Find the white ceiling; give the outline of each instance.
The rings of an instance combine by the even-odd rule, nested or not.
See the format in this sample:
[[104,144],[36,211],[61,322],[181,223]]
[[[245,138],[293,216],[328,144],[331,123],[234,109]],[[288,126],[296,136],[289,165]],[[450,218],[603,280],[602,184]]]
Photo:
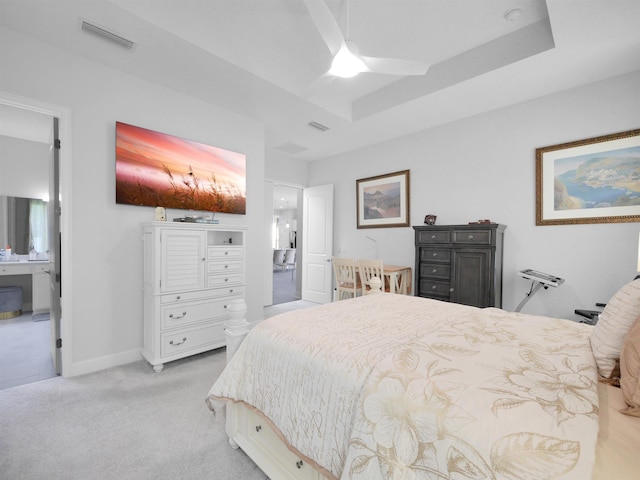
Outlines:
[[[309,98],[304,97],[307,87],[329,67],[330,55],[301,0],[1,0],[0,25],[40,39],[49,44],[227,108],[262,122],[265,126],[267,156],[274,153],[304,160],[313,160],[348,151],[500,107],[640,69],[640,0],[351,0],[349,35],[365,55],[395,57],[421,61],[432,65],[425,76],[405,78],[367,73],[351,79],[339,79]],[[136,42],[130,51],[79,29],[83,18]],[[344,32],[346,0],[326,0]],[[505,12],[518,7],[523,12],[515,22],[506,21]],[[330,127],[323,133],[307,125],[312,120]]]

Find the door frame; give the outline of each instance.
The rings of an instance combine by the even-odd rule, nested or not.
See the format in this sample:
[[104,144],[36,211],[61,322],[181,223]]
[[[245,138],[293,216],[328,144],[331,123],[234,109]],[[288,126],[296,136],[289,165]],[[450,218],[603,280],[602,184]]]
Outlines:
[[60,358],[59,372],[62,377],[71,376],[72,356],[72,299],[71,265],[72,260],[71,235],[71,211],[72,207],[71,192],[71,112],[68,108],[17,95],[0,90],[0,104],[21,109],[43,114],[51,117],[53,125],[53,117],[58,118],[59,137],[61,142],[61,147],[59,153],[60,166],[59,177],[60,198],[63,209],[60,219],[61,249],[61,291],[65,293],[61,300],[63,314],[60,320],[60,329],[63,340]]
[[[264,229],[266,241],[265,242],[265,274],[263,284],[263,306],[273,306],[273,251],[271,241],[271,232],[275,207],[273,193],[275,185],[288,187],[304,191],[305,187],[299,184],[265,178],[264,183],[264,199],[265,205],[270,205],[270,208],[265,208]],[[300,226],[302,225],[302,208],[300,204],[297,206],[298,212],[298,223],[297,248],[300,252],[304,239]],[[297,256],[296,263],[296,285],[301,285],[302,264],[300,255]]]

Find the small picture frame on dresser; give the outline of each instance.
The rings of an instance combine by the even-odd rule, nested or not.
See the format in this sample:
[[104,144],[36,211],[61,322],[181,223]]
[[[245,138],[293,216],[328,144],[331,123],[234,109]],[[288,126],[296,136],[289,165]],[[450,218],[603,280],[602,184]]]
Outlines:
[[436,215],[431,214],[427,214],[424,219],[424,223],[427,225],[435,225],[437,217]]

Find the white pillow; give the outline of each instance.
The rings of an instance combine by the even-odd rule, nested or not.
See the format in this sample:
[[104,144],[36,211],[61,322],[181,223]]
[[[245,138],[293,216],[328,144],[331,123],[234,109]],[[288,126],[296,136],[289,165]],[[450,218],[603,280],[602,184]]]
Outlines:
[[606,378],[610,376],[616,361],[620,356],[623,344],[624,337],[640,313],[640,278],[623,286],[609,301],[603,311],[598,322],[595,326],[590,339],[592,349],[600,375]]

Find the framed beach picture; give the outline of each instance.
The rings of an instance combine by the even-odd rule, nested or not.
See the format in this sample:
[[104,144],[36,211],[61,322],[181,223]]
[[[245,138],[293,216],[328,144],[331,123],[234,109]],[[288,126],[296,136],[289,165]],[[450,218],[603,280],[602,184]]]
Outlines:
[[631,130],[614,134],[536,149],[536,225],[554,225],[600,223],[640,222],[640,130]]
[[356,180],[357,214],[357,228],[404,227],[409,226],[409,198],[410,170],[406,170],[397,172]]

